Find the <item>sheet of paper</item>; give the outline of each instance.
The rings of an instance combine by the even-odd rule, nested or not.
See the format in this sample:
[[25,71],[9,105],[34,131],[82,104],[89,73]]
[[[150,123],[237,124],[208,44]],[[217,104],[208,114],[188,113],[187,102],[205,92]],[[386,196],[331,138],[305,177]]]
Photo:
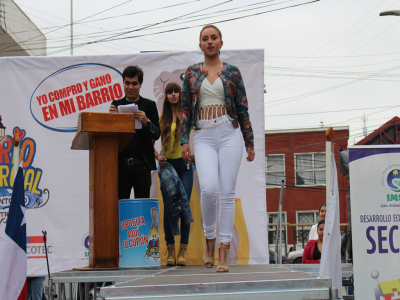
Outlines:
[[[132,113],[137,112],[139,111],[138,106],[134,103],[131,104],[123,105],[118,106],[118,112],[121,113]],[[141,129],[142,127],[142,123],[138,120],[135,119],[135,129]]]

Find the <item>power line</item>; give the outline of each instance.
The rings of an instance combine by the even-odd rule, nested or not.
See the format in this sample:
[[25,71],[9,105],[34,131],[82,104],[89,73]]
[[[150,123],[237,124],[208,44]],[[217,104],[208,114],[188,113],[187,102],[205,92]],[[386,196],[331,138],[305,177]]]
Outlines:
[[[322,93],[346,86],[352,84],[362,81],[375,76],[395,70],[399,69],[400,65],[397,66],[383,71],[382,71],[378,73],[369,75],[362,78],[357,79],[350,81],[337,85],[326,88],[311,92],[295,96],[280,99],[272,101],[270,101],[270,103],[274,103],[276,104],[269,105],[266,107],[270,107],[298,100],[307,97]],[[278,102],[280,103],[275,103]]]
[[[127,34],[141,30],[145,30],[151,26],[153,27],[157,25],[183,17],[184,15],[172,19],[152,24],[148,26],[144,26],[138,29],[128,31],[116,34],[109,37],[84,43],[74,45],[75,48],[96,43],[99,43],[119,40],[128,39],[159,34],[189,29],[206,25],[206,23],[193,26],[189,26],[178,28],[139,35],[124,37],[121,36]],[[212,23],[216,24],[245,18],[272,12],[304,5],[320,1],[318,0],[313,0],[311,1],[302,3],[275,9],[273,10],[269,10],[255,13],[237,17],[223,20],[218,20]],[[66,47],[66,48],[56,51],[49,53],[49,55],[64,51],[70,48]],[[209,18],[213,17],[211,14]],[[207,9],[211,7],[205,8]],[[201,9],[204,10],[204,8]]]
[[[148,12],[153,12],[159,10],[170,8],[194,2],[198,2],[201,0],[194,0],[190,1],[167,6],[136,12],[120,15],[113,16],[109,17],[105,17],[100,19],[92,20],[84,22],[80,22],[83,20],[88,18],[90,17],[86,17],[83,19],[73,22],[73,25],[82,25],[86,23],[99,21],[103,21],[108,19],[117,18],[125,16],[129,16]],[[61,29],[65,27],[70,25],[70,23],[62,25],[56,25],[49,27],[45,27],[40,30],[52,29],[56,28]],[[55,16],[30,7],[24,5],[22,6],[36,11],[59,18],[58,16]],[[21,31],[19,32],[14,32],[17,33],[25,33],[30,31]],[[133,1],[131,0],[130,0],[126,2]]]
[[394,52],[390,53],[386,53],[359,55],[353,55],[333,56],[291,56],[271,55],[266,55],[265,57],[275,58],[294,59],[316,59],[314,58],[323,59],[343,58],[358,58],[365,57],[382,56],[395,55],[399,55],[400,53],[400,52]]
[[[112,42],[105,44],[99,44],[102,46],[108,48],[126,52],[126,53],[130,53],[129,51],[125,50],[117,49],[110,46],[107,44],[112,44],[129,49],[140,50],[133,47],[129,47],[124,45],[117,44]],[[155,41],[148,40],[140,38],[137,39],[142,40],[143,40],[165,45],[176,46],[171,44]],[[70,39],[69,34],[69,30],[68,33],[65,38],[57,38],[56,40],[59,41],[66,41]],[[74,35],[74,39],[81,37],[91,35],[89,34],[79,34],[79,33]],[[37,16],[34,17],[38,19],[39,19],[46,23],[50,24],[52,24],[47,21],[42,19]],[[89,25],[83,24],[85,25],[80,24],[83,26],[98,29],[98,28]],[[118,30],[107,31],[110,32],[116,32],[122,30],[120,29],[116,29]],[[46,28],[53,28],[60,27],[53,24],[55,26],[49,27]],[[97,33],[103,33],[103,35],[107,34],[109,33],[104,33],[104,31],[100,31]],[[28,45],[33,45],[37,44],[36,42],[32,42]],[[179,48],[191,49],[193,48],[184,47],[181,47]],[[38,10],[32,9],[39,12],[44,13],[44,12]],[[56,16],[46,13],[46,16],[50,15],[56,17]],[[181,4],[176,4],[178,5],[182,5],[187,3],[179,3]],[[195,2],[200,0],[194,0],[190,2]],[[21,31],[20,33],[25,32],[29,32],[27,31]],[[55,42],[54,38],[50,41]],[[55,46],[57,47],[51,47],[54,48],[59,48],[59,46]],[[125,28],[124,29],[132,28],[132,25],[131,27]],[[68,29],[60,28],[63,30],[67,30]],[[168,7],[163,7],[165,8],[170,7],[172,6],[166,6]],[[3,43],[4,46],[8,43]],[[154,9],[150,11],[153,11],[158,9]]]
[[[372,12],[381,4],[386,0],[382,0],[379,5],[375,7],[369,12],[360,19],[353,24],[350,28],[348,28],[340,34],[330,41],[323,46],[311,53],[310,56],[316,53],[326,47],[333,42],[343,35],[353,27],[363,20],[364,18]],[[291,67],[301,62],[304,59],[301,59],[301,60],[295,63],[290,66]],[[281,79],[278,79],[276,80],[269,83],[271,84],[280,80]],[[319,57],[317,57],[313,62],[321,58]],[[312,62],[311,62],[306,65],[306,66],[310,65]],[[332,52],[334,50],[330,50],[328,53]],[[322,57],[326,55],[326,54],[322,56]],[[337,47],[333,48],[336,49]],[[296,83],[300,81],[295,82]],[[293,82],[292,84],[294,84]]]
[[[326,70],[319,67],[318,69],[303,69],[305,68],[298,69],[294,69],[290,70],[291,73],[284,74],[285,76],[289,75],[298,76],[302,76],[302,75],[311,77],[315,75],[320,77],[327,76],[333,76],[342,75],[349,76],[351,80],[359,76],[368,76],[393,78],[400,78],[400,74],[380,74],[376,72],[381,72],[386,70],[382,70],[365,71],[361,72],[357,71],[348,72],[350,71],[332,70]],[[273,70],[281,70],[281,67],[269,67],[265,66],[264,74],[270,74],[274,75],[277,73],[273,73],[269,70],[275,71]],[[285,69],[284,71],[290,71]],[[397,59],[393,61],[398,61]],[[337,77],[340,78],[342,77]]]
[[[126,32],[120,32],[112,36],[121,35],[123,35],[133,31],[143,30],[144,28],[148,28],[152,26],[154,26],[161,23],[162,22],[157,22],[159,23],[154,23],[142,26],[143,25],[135,26],[139,29],[132,30],[132,26],[127,28],[131,29],[130,30]],[[57,46],[53,48],[59,48],[66,47],[66,48],[48,53],[48,55],[52,55],[51,54],[60,52],[65,51],[65,50],[70,48],[70,45],[66,46]],[[94,42],[85,42],[87,43],[83,43],[74,45],[74,48],[80,47],[80,46],[92,44]],[[59,29],[63,29],[65,27],[70,25],[68,24],[66,25],[58,26],[57,28],[49,32],[52,32]],[[40,49],[44,49],[42,48],[30,48],[31,50],[33,49],[37,50]],[[222,3],[226,3],[231,1],[233,0],[229,0],[224,2]],[[206,8],[202,8],[201,10],[207,9],[210,8],[210,7]],[[211,6],[212,7],[220,5],[221,4],[219,4]],[[74,24],[80,21],[80,20],[75,22],[74,23]],[[156,9],[154,9],[150,11],[154,11]],[[87,18],[87,17],[83,19],[80,19],[83,20]],[[163,9],[167,7],[163,7],[162,9]],[[96,43],[98,42],[100,41],[96,41]],[[6,49],[7,47],[3,48]],[[171,7],[173,6],[168,6]],[[101,13],[104,11],[100,12]],[[146,35],[141,35],[144,36]]]
[[[321,151],[316,151],[315,147],[319,146],[324,147],[325,145],[325,140],[314,143],[312,142],[296,146],[283,148],[273,149],[269,149],[265,150],[266,155],[273,153],[281,154],[283,152],[291,151],[297,149],[302,149],[310,147],[313,147],[314,151],[310,152],[295,153],[300,155],[310,153],[324,153],[325,149],[321,149]],[[267,144],[272,143],[275,145],[280,143],[283,144],[287,144],[289,139],[288,136],[291,135],[297,135],[301,132],[291,132],[289,133],[277,133],[274,137],[268,134],[265,135],[265,140]],[[335,138],[331,141],[334,143],[339,143],[342,141],[346,141],[354,137],[360,137],[364,138],[363,132],[357,135],[340,138]],[[290,137],[290,140],[292,143],[298,141],[303,143],[308,140],[315,140],[315,136],[313,137],[306,137],[302,136],[302,137],[296,138]],[[384,130],[394,125],[393,124],[389,124],[383,127],[382,126],[378,127]],[[373,129],[368,131],[368,135],[374,132],[377,129]],[[285,155],[285,159],[291,160],[295,160],[295,158],[289,158]],[[304,161],[313,161],[305,159]]]
[[[124,32],[115,34],[110,36],[110,37],[90,42],[78,44],[79,45],[74,45],[74,48],[80,47],[91,44],[118,40],[122,39],[133,38],[134,37],[122,37],[120,36],[150,28],[160,24],[166,23],[176,19],[180,17],[190,15],[194,13],[195,12],[190,12],[178,17],[176,17],[162,21],[143,26],[137,29],[131,30]],[[229,0],[201,9],[205,10],[222,5],[231,1],[233,0]],[[64,51],[62,48],[61,50],[53,52],[49,54],[52,54]],[[145,35],[140,35],[140,37],[149,35],[151,34],[143,34]],[[170,32],[168,31],[164,31],[166,32]],[[161,32],[159,33],[165,33]]]
[[[306,70],[312,72],[316,70],[320,71],[321,72],[323,71],[330,72],[329,68],[330,69],[337,69],[358,68],[362,68],[364,67],[378,65],[391,63],[400,60],[400,59],[393,59],[391,60],[384,61],[373,63],[366,63],[359,65],[355,65],[335,66],[322,66],[324,67],[318,66],[307,66],[308,69],[304,69],[304,67],[294,68],[286,67],[282,67],[264,66],[264,69],[275,68],[279,70],[281,69],[284,71],[289,70],[293,70],[297,71]],[[349,57],[344,57],[347,58],[351,58]]]
[[[96,15],[100,14],[106,11],[108,11],[112,9],[127,3],[131,1],[132,0],[129,0],[121,4],[116,5],[112,7],[97,13],[83,19],[82,20],[86,19],[87,18],[92,17]],[[38,35],[40,36],[33,37],[28,39],[24,41],[14,43],[14,45],[21,44],[23,44],[28,41],[39,37],[42,35]],[[59,29],[63,28],[67,26],[72,25],[70,22],[70,24],[64,25],[49,32],[52,32]],[[13,46],[9,46],[7,47],[1,48],[1,50],[4,50],[9,48]],[[48,31],[47,35],[49,33]]]
[[292,116],[303,115],[318,114],[329,113],[346,112],[351,111],[368,110],[373,109],[390,108],[399,107],[400,105],[396,105],[398,106],[387,106],[377,107],[361,108],[357,108],[341,110],[328,111],[310,112],[302,112],[291,114],[270,115],[265,115],[265,118],[274,117],[281,117]]
[[[200,26],[204,26],[206,24],[201,24],[196,26],[179,28],[174,29],[155,32],[148,34],[139,35],[126,37],[122,37],[122,35],[126,35],[133,32],[141,30],[147,30],[150,28],[157,28],[157,26],[163,23],[168,22],[177,21],[191,14],[186,14],[188,15],[179,16],[175,18],[161,22],[150,24],[147,26],[143,26],[136,29],[118,33],[110,36],[92,41],[81,43],[74,45],[74,48],[76,48],[96,43],[102,43],[110,41],[122,40],[125,39],[142,37],[157,34],[161,34],[169,32],[187,29]],[[218,20],[212,23],[219,23],[231,21],[249,17],[267,13],[295,7],[308,4],[319,1],[320,0],[312,0],[314,1],[305,2],[289,6],[279,8],[272,10],[263,11],[255,13],[228,19],[222,20]],[[68,46],[58,46],[61,48],[59,50],[48,53],[49,55],[64,51],[70,48],[69,44]],[[69,25],[63,25],[51,31],[52,32],[62,28]],[[201,10],[193,12],[192,15],[205,9],[203,7]],[[254,4],[254,5],[268,2],[270,1],[265,1]],[[213,14],[208,14],[207,18],[213,17]],[[72,23],[77,25],[81,20]],[[232,0],[221,3],[222,5]],[[287,1],[277,3],[280,4],[287,2]],[[235,7],[236,10],[242,7]],[[256,7],[251,9],[260,9]],[[39,49],[37,46],[35,49]],[[205,8],[207,9],[211,7]]]

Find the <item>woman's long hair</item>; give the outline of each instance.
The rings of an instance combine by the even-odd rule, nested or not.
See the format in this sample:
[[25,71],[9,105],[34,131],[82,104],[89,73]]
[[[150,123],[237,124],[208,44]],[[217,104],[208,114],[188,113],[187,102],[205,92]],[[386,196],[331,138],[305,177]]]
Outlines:
[[173,118],[173,113],[172,108],[167,96],[169,92],[170,93],[174,92],[179,93],[178,101],[177,106],[177,112],[175,112],[177,116],[176,127],[173,133],[175,140],[171,153],[175,152],[176,149],[180,142],[180,112],[179,114],[181,103],[181,88],[178,83],[172,82],[166,86],[165,91],[165,97],[163,105],[163,111],[160,119],[160,123],[162,128],[161,134],[162,148],[162,155],[167,155],[167,151],[170,145],[171,129]]

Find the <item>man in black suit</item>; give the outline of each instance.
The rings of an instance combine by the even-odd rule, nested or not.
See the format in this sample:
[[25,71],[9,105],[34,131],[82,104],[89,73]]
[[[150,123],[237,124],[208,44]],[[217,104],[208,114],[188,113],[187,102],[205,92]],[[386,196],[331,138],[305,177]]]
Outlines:
[[118,113],[117,107],[121,105],[125,105],[134,103],[138,105],[139,111],[134,113],[135,119],[140,121],[143,125],[142,129],[136,129],[136,133],[134,137],[123,151],[119,152],[118,159],[118,199],[130,199],[130,193],[133,186],[135,198],[150,198],[151,174],[151,170],[156,170],[155,159],[153,145],[153,140],[157,140],[160,136],[160,127],[157,107],[154,101],[141,97],[139,94],[143,80],[143,70],[137,66],[127,66],[122,73],[125,97],[121,99],[112,101],[109,111],[112,113]]

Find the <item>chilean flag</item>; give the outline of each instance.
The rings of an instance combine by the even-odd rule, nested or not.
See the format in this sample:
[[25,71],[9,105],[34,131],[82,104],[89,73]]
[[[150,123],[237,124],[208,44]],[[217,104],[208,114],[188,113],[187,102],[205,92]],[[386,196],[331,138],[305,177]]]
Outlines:
[[2,248],[0,254],[0,299],[15,300],[26,299],[27,295],[27,266],[26,243],[25,201],[24,200],[24,180],[23,171],[20,166],[14,183],[12,196],[8,216]]

